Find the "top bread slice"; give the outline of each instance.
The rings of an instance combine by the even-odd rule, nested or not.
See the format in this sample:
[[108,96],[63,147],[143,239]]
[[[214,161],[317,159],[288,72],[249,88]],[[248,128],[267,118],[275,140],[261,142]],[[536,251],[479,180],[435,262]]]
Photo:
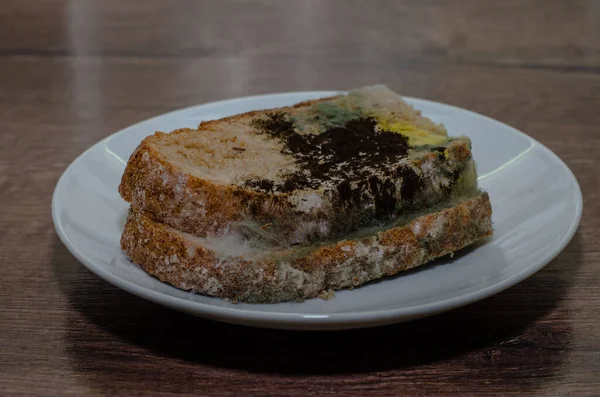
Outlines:
[[442,126],[427,119],[384,85],[355,89],[344,95],[300,103],[289,107],[251,112],[203,123],[196,129],[183,129],[168,133],[158,132],[143,141],[130,157],[119,188],[120,194],[137,211],[142,211],[155,220],[199,237],[216,237],[235,232],[246,237],[284,246],[306,244],[347,234],[359,229],[388,223],[411,212],[421,210],[477,191],[476,173],[469,139],[465,137],[450,138]]

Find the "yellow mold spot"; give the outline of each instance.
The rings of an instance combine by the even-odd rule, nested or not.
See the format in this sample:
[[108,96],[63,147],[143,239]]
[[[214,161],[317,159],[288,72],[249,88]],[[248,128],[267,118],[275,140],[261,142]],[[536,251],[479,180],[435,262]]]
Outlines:
[[434,145],[440,145],[446,143],[449,137],[429,132],[409,123],[375,116],[379,128],[401,134],[407,137],[411,146]]

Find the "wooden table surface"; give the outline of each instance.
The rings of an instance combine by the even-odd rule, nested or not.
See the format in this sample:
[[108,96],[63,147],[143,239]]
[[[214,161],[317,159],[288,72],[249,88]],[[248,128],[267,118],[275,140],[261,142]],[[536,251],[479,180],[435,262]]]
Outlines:
[[[600,0],[524,1],[347,1],[291,0],[287,1],[97,0],[0,0],[0,395],[169,395],[350,395],[359,394],[420,396],[425,395],[600,395],[600,256],[598,246],[600,235]],[[133,123],[167,111],[212,100],[279,91],[341,89],[382,82],[398,92],[468,108],[515,126],[547,145],[569,164],[584,191],[584,214],[579,231],[563,253],[535,276],[499,295],[455,311],[411,323],[364,330],[323,333],[290,332],[254,329],[202,320],[165,309],[117,289],[90,273],[69,254],[56,237],[50,215],[51,192],[63,170],[77,155],[102,138]]]

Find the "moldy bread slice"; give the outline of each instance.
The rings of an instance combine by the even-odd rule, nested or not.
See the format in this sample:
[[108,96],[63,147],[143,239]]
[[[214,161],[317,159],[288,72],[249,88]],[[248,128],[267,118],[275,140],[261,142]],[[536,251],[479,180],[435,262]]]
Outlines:
[[348,236],[337,240],[300,247],[285,248],[277,247],[258,247],[233,234],[218,238],[199,238],[155,221],[141,212],[131,209],[121,240],[121,247],[133,261],[155,277],[178,288],[232,300],[256,303],[301,300],[326,294],[333,290],[355,286],[425,264],[435,258],[449,254],[492,234],[491,207],[487,193],[477,193],[452,203],[447,203],[448,207],[437,208],[379,229],[362,230],[360,235]]
[[477,191],[476,173],[469,139],[465,137],[449,138],[444,127],[426,118],[383,85],[352,90],[347,94],[276,109],[255,111],[203,123],[196,129],[181,129],[168,134],[159,132],[145,139],[129,159],[119,190],[125,200],[152,219],[198,237],[209,238],[227,235],[234,232],[252,240],[261,240],[284,248],[342,236],[362,228],[388,224],[396,219]]

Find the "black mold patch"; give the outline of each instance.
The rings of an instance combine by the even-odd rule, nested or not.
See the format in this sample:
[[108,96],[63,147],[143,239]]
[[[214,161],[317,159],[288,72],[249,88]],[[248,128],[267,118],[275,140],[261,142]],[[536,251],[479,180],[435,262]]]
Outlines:
[[411,167],[407,166],[400,166],[395,170],[395,174],[396,178],[402,178],[402,182],[401,191],[402,197],[408,201],[412,201],[415,197],[417,193],[421,190],[423,186],[423,182],[422,177],[415,172]]
[[[299,172],[283,176],[283,181],[275,183],[255,178],[247,180],[243,186],[257,190],[271,192],[288,192],[299,189],[316,189],[325,181],[342,180],[337,186],[340,200],[345,205],[360,204],[368,188],[375,197],[376,213],[383,215],[393,210],[396,204],[394,183],[389,179],[393,173],[386,167],[406,156],[409,148],[407,137],[390,131],[377,130],[375,118],[368,117],[360,117],[346,122],[344,126],[331,127],[321,134],[299,134],[294,129],[294,123],[284,112],[268,113],[265,118],[253,120],[252,125],[259,131],[281,141],[284,146],[282,152],[293,156],[300,167]],[[389,176],[383,180],[375,179],[365,182],[375,169]],[[417,189],[412,185],[418,181],[413,177],[411,181],[411,190]]]
[[369,178],[369,187],[375,199],[375,218],[385,218],[390,216],[395,210],[397,200],[396,197],[396,187],[392,180],[388,178],[382,180],[375,176]]

